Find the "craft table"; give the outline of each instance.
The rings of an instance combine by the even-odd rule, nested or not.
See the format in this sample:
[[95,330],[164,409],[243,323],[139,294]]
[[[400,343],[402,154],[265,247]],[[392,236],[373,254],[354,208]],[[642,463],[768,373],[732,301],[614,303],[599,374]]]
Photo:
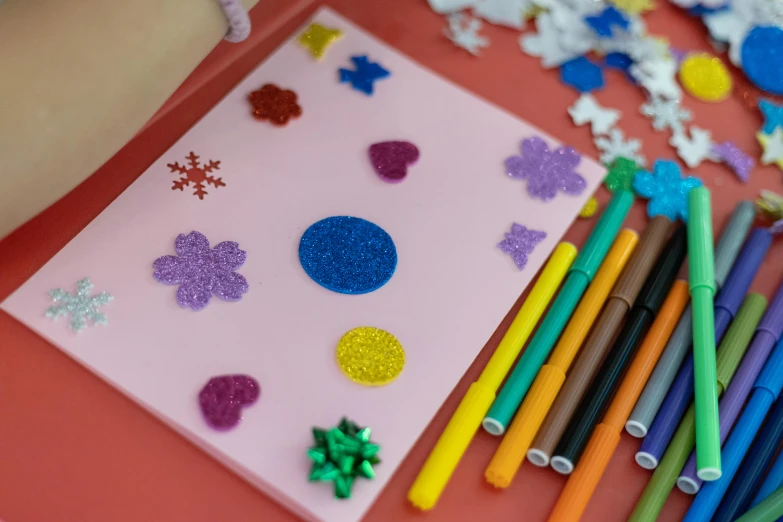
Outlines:
[[[298,519],[274,500],[259,492],[4,312],[0,312],[0,469],[0,517],[8,522],[257,521],[290,522]],[[239,45],[221,43],[137,136],[79,187],[0,242],[0,301],[16,289],[94,218],[242,78],[282,42],[321,4],[314,0],[263,0],[250,14],[255,28],[249,40]],[[560,82],[557,70],[542,70],[538,59],[520,53],[516,31],[487,25],[483,31],[492,43],[478,59],[457,48],[441,35],[446,21],[430,10],[425,0],[331,0],[324,3],[429,68],[536,125],[588,155],[597,156],[588,127],[574,127],[565,111],[578,95]],[[565,482],[564,476],[526,464],[508,491],[496,491],[483,481],[483,472],[499,441],[483,432],[478,434],[434,511],[419,513],[406,500],[407,490],[469,384],[477,377],[523,299],[519,300],[463,377],[366,517],[367,522],[515,520],[544,521]],[[632,461],[640,441],[625,435],[582,520],[606,522],[626,520],[650,475]],[[685,96],[684,105],[693,111],[695,125],[712,131],[715,141],[731,140],[758,159],[761,152],[754,135],[761,124],[761,115],[745,107],[740,92],[730,100],[713,105]],[[609,71],[607,87],[595,96],[602,105],[623,109],[621,125],[627,136],[641,138],[647,159],[676,157],[665,133],[655,133],[639,111],[645,96],[617,71]],[[756,198],[761,188],[783,193],[783,175],[773,167],[755,168],[750,183],[743,186],[723,164],[703,163],[695,172],[713,192],[716,232],[720,230],[736,200]],[[710,51],[701,21],[689,17],[662,0],[657,10],[645,16],[651,33],[667,36],[677,49]],[[776,242],[751,289],[770,296],[780,282],[783,241]],[[683,493],[673,492],[661,516],[662,521],[680,520],[690,501]],[[582,219],[573,225],[565,238],[581,246],[594,223]],[[641,229],[647,220],[643,203],[637,202],[626,224]],[[596,196],[605,205],[609,194],[602,188]]]

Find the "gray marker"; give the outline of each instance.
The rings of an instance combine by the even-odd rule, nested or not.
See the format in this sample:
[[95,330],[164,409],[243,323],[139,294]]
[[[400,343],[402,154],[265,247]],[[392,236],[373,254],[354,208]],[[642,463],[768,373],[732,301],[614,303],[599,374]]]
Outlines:
[[[627,433],[639,438],[645,437],[681,365],[689,351],[692,340],[692,310],[689,304],[682,315],[657,364],[625,425]],[[755,219],[756,210],[754,204],[748,200],[738,203],[722,233],[715,251],[715,276],[717,288],[721,288],[734,263]]]

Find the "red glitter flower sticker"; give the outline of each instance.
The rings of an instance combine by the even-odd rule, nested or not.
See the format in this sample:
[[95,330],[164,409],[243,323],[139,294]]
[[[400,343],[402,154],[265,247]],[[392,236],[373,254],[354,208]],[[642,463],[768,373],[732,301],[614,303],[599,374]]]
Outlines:
[[220,161],[215,161],[211,160],[205,165],[200,164],[199,157],[192,150],[186,158],[188,162],[186,166],[182,166],[177,162],[167,165],[172,173],[178,173],[181,177],[173,182],[172,190],[179,190],[184,191],[184,187],[191,186],[195,189],[193,194],[202,200],[208,192],[205,189],[207,184],[211,184],[216,188],[222,186],[226,186],[221,178],[216,178],[210,175],[215,170],[219,170]]
[[302,110],[297,101],[297,94],[290,90],[283,90],[273,84],[266,84],[261,89],[251,92],[248,97],[253,109],[252,113],[255,118],[261,120],[268,120],[273,124],[279,126],[286,125],[291,118],[297,118],[302,114]]

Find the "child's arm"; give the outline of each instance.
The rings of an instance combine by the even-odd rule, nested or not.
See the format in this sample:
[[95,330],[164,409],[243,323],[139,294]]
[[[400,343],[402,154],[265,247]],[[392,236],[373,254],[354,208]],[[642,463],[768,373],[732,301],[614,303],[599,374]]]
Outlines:
[[[6,0],[0,3],[0,239],[74,188],[128,142],[227,32],[228,24],[216,0]],[[258,0],[242,0],[249,9]]]

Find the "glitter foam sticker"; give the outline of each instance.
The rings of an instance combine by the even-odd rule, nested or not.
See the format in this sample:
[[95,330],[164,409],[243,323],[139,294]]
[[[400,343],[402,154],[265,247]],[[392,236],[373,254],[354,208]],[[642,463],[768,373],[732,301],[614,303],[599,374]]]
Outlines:
[[77,292],[73,294],[62,289],[53,289],[48,293],[55,304],[48,308],[45,315],[54,319],[64,316],[70,316],[69,327],[77,333],[87,327],[88,321],[95,325],[107,325],[107,315],[98,311],[98,308],[107,304],[113,300],[113,296],[105,292],[95,295],[91,295],[91,291],[94,285],[86,277],[76,283]]
[[378,175],[384,180],[390,182],[400,182],[407,176],[407,167],[417,161],[419,157],[419,150],[414,144],[404,141],[388,141],[374,144],[370,146],[369,151],[370,160]]
[[598,200],[594,197],[590,197],[580,211],[579,216],[581,218],[590,218],[595,214],[598,209]]
[[208,185],[212,185],[216,188],[227,185],[221,179],[210,175],[213,171],[220,169],[220,161],[209,160],[207,164],[201,164],[198,156],[191,151],[186,158],[188,161],[187,165],[182,166],[177,162],[167,165],[172,173],[178,173],[181,177],[173,182],[172,190],[177,190],[184,191],[184,187],[188,187],[192,186],[194,190],[193,194],[201,200],[209,193],[205,190]]
[[742,44],[741,53],[742,68],[750,80],[758,87],[773,94],[783,95],[783,29],[773,26],[759,26],[752,29],[745,38]]
[[378,386],[388,384],[398,377],[405,365],[405,352],[402,346],[395,336],[384,330],[373,327],[358,327],[349,331],[339,340],[336,350],[336,358],[338,365],[345,375],[356,383],[369,386]]
[[581,161],[581,156],[573,149],[569,147],[560,147],[552,152],[542,138],[536,137],[526,139],[521,142],[521,156],[512,156],[505,161],[506,172],[511,178],[527,180],[527,191],[533,197],[545,201],[552,201],[560,190],[568,195],[580,195],[586,187],[586,180],[574,170]]
[[273,84],[266,84],[260,89],[252,92],[248,95],[248,99],[252,107],[252,115],[259,120],[267,120],[277,126],[282,126],[287,124],[290,119],[297,118],[302,115],[302,110],[300,106],[297,102],[297,95],[291,90],[283,90]]
[[246,259],[246,252],[239,249],[238,243],[229,241],[221,242],[211,249],[208,240],[202,233],[194,231],[189,234],[179,234],[175,241],[176,256],[167,255],[156,259],[153,264],[154,272],[153,276],[159,282],[170,285],[180,285],[177,291],[177,301],[181,307],[189,307],[194,310],[200,310],[207,306],[213,294],[226,301],[237,301],[248,291],[249,286],[245,278],[235,271],[243,265]]
[[338,29],[331,29],[316,23],[311,23],[305,31],[300,34],[297,41],[301,46],[308,50],[313,57],[318,60],[322,60],[328,47],[343,36],[343,32]]
[[544,240],[547,236],[546,232],[533,230],[513,222],[510,232],[505,233],[505,239],[497,245],[503,252],[511,256],[515,264],[520,270],[524,269],[528,261],[528,257],[538,243]]
[[602,88],[604,85],[603,73],[600,66],[581,56],[563,64],[561,68],[561,81],[565,84],[570,86],[583,93],[590,92]]
[[634,181],[634,190],[641,196],[649,199],[647,211],[649,217],[663,215],[674,221],[679,217],[686,223],[688,218],[688,208],[687,195],[692,189],[703,185],[700,179],[690,176],[682,179],[680,169],[674,161],[658,160],[654,164],[652,173],[647,171],[641,171],[636,174]]
[[301,264],[306,273],[318,284],[332,291],[347,294],[364,294],[380,288],[392,277],[397,265],[397,251],[392,238],[381,228],[373,223],[360,218],[347,216],[337,216],[324,219],[313,224],[304,233],[299,244],[299,256]]
[[256,402],[260,394],[260,387],[258,382],[250,376],[244,375],[226,375],[211,378],[200,392],[198,397],[200,408],[207,423],[216,430],[227,430],[236,426],[242,418],[242,409]]
[[679,71],[681,82],[686,91],[697,98],[706,101],[715,102],[725,100],[731,93],[733,84],[730,74],[721,59],[705,53],[689,54],[681,63]]
[[727,141],[713,146],[712,151],[717,157],[728,165],[735,173],[740,180],[744,183],[749,182],[750,173],[755,165],[755,160],[731,142]]
[[350,57],[356,69],[352,70],[341,68],[338,71],[340,83],[350,83],[353,88],[370,96],[374,93],[374,83],[378,80],[389,77],[391,73],[379,64],[371,61],[366,55]]

